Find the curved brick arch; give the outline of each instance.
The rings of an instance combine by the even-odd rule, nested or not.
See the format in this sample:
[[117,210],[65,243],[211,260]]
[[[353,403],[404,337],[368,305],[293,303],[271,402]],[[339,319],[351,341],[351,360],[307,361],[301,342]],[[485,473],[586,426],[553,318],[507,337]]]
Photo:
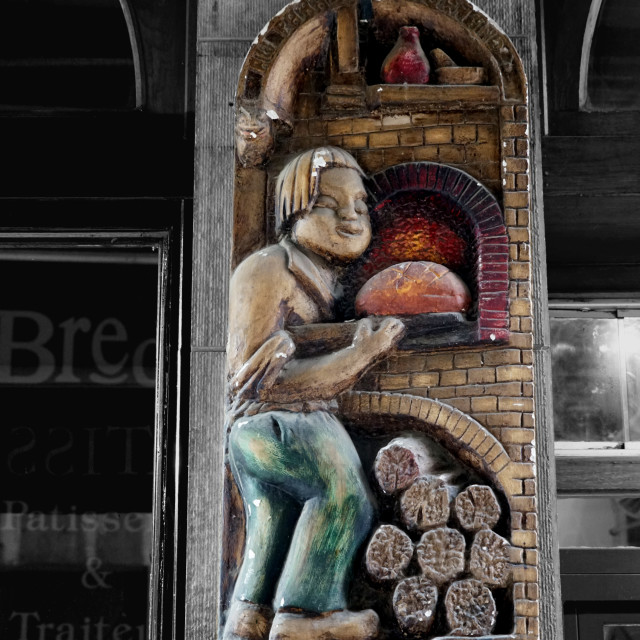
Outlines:
[[[398,433],[413,429],[424,432],[442,444],[447,449],[484,476],[490,478],[505,495],[510,502],[514,495],[512,488],[512,461],[501,443],[484,427],[470,416],[457,409],[436,400],[404,394],[354,391],[343,394],[339,399],[339,411],[349,424],[364,424],[364,428],[369,431],[372,418],[378,417],[385,418],[385,430],[391,434],[395,429]],[[390,424],[389,419],[397,421],[396,425]]]
[[507,340],[509,335],[508,293],[509,282],[508,275],[509,241],[501,209],[496,199],[490,191],[468,173],[450,166],[428,162],[418,162],[392,166],[371,176],[369,186],[372,195],[378,203],[373,212],[380,210],[386,206],[395,194],[411,191],[424,191],[442,194],[459,206],[467,216],[473,229],[477,254],[475,272],[477,289],[478,323],[477,340],[495,342]]
[[[300,73],[313,55],[320,53],[330,29],[330,23],[337,9],[353,6],[353,0],[296,0],[286,6],[267,23],[249,49],[239,77],[237,97],[242,100],[258,100],[263,93],[271,73],[288,42],[302,26],[312,20],[318,21],[317,29],[309,29],[309,35],[295,46],[295,50],[299,56],[298,60],[288,59],[284,67],[283,81],[291,79],[291,72]],[[403,8],[413,23],[423,24],[427,28],[441,28],[451,30],[448,39],[455,39],[456,32],[470,46],[474,46],[492,70],[497,72],[493,79],[501,88],[502,97],[507,100],[525,101],[526,93],[526,81],[521,60],[508,36],[484,13],[467,0],[403,0]],[[389,0],[389,16],[401,16],[395,7],[399,0]],[[386,21],[383,3],[379,3],[374,10],[380,12]],[[284,105],[285,110],[292,105]],[[293,98],[293,93],[287,98]]]

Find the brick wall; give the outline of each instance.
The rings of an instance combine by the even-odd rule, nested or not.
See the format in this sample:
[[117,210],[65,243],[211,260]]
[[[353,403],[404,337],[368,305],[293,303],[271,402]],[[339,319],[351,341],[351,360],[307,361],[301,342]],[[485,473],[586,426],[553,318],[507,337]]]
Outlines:
[[318,95],[301,98],[299,116],[291,136],[281,145],[281,156],[322,144],[330,144],[350,150],[368,175],[403,162],[428,161],[451,165],[468,173],[486,186],[501,202],[509,240],[509,342],[502,345],[431,351],[426,353],[401,353],[381,364],[360,381],[358,390],[400,393],[437,400],[471,416],[502,444],[511,461],[507,471],[499,477],[510,495],[512,558],[514,565],[514,587],[515,633],[533,638],[538,636],[537,516],[536,512],[533,345],[531,306],[530,260],[528,130],[526,106],[514,105],[452,110],[448,108],[406,113],[374,113],[359,117],[306,117],[309,101],[318,104]]

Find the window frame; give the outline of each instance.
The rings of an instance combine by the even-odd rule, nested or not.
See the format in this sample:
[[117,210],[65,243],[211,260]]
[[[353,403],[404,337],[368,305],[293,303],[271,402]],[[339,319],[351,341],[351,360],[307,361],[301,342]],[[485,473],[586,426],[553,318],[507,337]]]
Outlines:
[[[153,219],[145,215],[132,215],[124,226],[107,219],[78,221],[74,216],[57,220],[56,228],[46,225],[0,226],[0,250],[16,250],[113,248],[117,249],[154,248],[158,253],[158,276],[154,437],[153,519],[152,546],[147,602],[147,640],[176,639],[184,636],[184,621],[186,508],[186,460],[188,443],[182,386],[187,383],[188,367],[184,365],[182,348],[189,326],[182,316],[185,307],[184,292],[188,290],[188,276],[184,269],[185,245],[184,232],[185,204],[182,203],[179,216],[162,214]],[[41,221],[40,215],[27,217]]]
[[[607,442],[555,441],[556,475],[558,493],[562,495],[599,495],[627,493],[640,490],[640,442],[626,440],[622,442]],[[575,298],[566,296],[561,298],[549,298],[549,319],[556,317],[570,318],[589,317],[617,319],[620,325],[626,317],[640,317],[640,301],[636,298],[609,298],[605,297]],[[629,420],[627,402],[627,390],[626,383],[621,385],[621,401],[623,406],[624,434],[629,435]],[[627,379],[621,375],[626,371],[626,357],[620,357],[620,372],[622,383]],[[619,329],[618,334],[619,342],[624,338]],[[624,349],[620,348],[620,355],[625,355]]]

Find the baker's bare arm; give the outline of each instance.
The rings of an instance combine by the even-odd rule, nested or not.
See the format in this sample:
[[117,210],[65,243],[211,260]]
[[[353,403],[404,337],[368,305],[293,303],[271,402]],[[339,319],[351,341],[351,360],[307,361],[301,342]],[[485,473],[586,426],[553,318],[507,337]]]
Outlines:
[[239,390],[242,385],[251,382],[252,391],[261,401],[288,402],[306,400],[328,400],[351,387],[366,370],[394,349],[404,332],[404,325],[398,319],[388,318],[374,331],[370,320],[360,320],[351,345],[338,351],[311,358],[295,359],[293,341],[284,330],[297,282],[287,269],[284,256],[274,247],[252,257],[240,266],[233,277],[230,310],[230,333],[228,355],[232,387]]

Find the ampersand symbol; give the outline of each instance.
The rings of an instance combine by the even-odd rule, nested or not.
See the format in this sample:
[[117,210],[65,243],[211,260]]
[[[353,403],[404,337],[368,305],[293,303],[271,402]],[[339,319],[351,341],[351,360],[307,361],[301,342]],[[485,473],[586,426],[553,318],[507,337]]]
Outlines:
[[105,588],[106,589],[113,588],[106,582],[105,578],[112,572],[99,570],[102,565],[102,561],[97,557],[88,557],[86,563],[86,570],[83,574],[81,580],[83,586],[87,589]]

